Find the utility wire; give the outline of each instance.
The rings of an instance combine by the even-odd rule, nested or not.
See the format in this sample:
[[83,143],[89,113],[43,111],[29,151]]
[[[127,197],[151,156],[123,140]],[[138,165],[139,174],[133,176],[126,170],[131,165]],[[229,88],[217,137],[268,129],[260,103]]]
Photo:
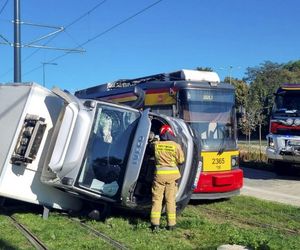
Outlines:
[[[64,27],[64,31],[67,31],[65,30],[78,22],[93,12],[107,1],[108,0],[104,0],[100,2],[83,14],[74,20]],[[21,62],[25,62],[34,55],[42,49],[43,48],[38,48],[29,55],[22,60]],[[57,34],[53,36],[45,43],[41,46],[45,46],[47,45],[55,38],[56,38],[59,33],[57,33]],[[9,73],[14,69],[12,68],[8,70],[3,74],[0,76],[2,77]],[[2,8],[3,9],[4,9],[6,5],[9,0],[6,0],[6,2]],[[79,48],[80,46],[76,47]],[[0,13],[1,15],[1,11]],[[78,46],[78,43],[77,44]],[[26,76],[26,73],[25,74]]]
[[99,7],[104,4],[107,0],[104,0],[102,1],[96,5],[91,9],[76,19],[66,26],[64,27],[67,28],[68,28],[76,23],[82,19],[87,16],[94,11]]
[[90,39],[89,39],[85,42],[80,45],[83,46],[93,41],[107,33],[118,27],[144,12],[153,7],[159,3],[163,1],[164,0],[159,0],[144,8],[136,13],[132,15],[120,22],[116,24],[102,32]]
[[79,48],[80,48],[80,46],[79,42],[77,42],[75,38],[66,30],[63,30],[64,33],[72,40],[73,40],[73,41],[76,45],[77,46],[76,49]]
[[[71,26],[78,22],[85,17],[94,11],[99,7],[104,4],[107,0],[104,0],[102,1],[86,12],[64,27],[64,31]],[[38,49],[25,58],[22,62],[24,62],[28,60],[30,58],[40,50],[42,49],[40,48]],[[48,45],[58,34],[54,36],[53,36],[45,43],[42,45],[44,46]]]
[[[5,9],[7,5],[9,0],[6,0],[6,1],[3,5],[0,11],[0,16],[2,13]],[[5,72],[5,75],[12,70],[10,69],[9,71]],[[2,18],[1,21],[3,21]],[[6,19],[5,21],[7,21]]]
[[0,15],[1,15],[7,5],[9,0],[6,0],[6,1],[2,7],[0,11]]
[[[114,25],[100,33],[84,42],[79,45],[76,49],[85,45],[95,40],[109,32],[123,24],[127,22],[135,17],[139,15],[163,1],[164,0],[159,0],[155,2],[146,7],[125,19],[118,23]],[[51,63],[68,55],[71,52],[66,52],[66,53],[51,59],[46,63]],[[24,74],[25,75],[29,74],[41,68],[43,66],[39,66],[29,71]]]

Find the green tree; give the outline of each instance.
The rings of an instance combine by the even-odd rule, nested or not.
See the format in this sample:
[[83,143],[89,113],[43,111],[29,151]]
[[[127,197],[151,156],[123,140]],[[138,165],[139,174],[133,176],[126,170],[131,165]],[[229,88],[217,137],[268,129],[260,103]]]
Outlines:
[[286,82],[293,83],[300,83],[300,60],[296,61],[293,61],[289,62],[283,66],[283,70],[286,76]]
[[256,120],[256,111],[255,106],[251,102],[250,98],[246,98],[248,99],[246,100],[243,113],[238,125],[239,130],[240,129],[242,133],[246,135],[246,138],[248,138],[248,143],[250,149],[251,139],[251,135],[252,133],[255,129],[257,125]]
[[236,106],[237,108],[242,107],[244,107],[246,102],[247,96],[248,96],[249,86],[245,81],[235,78],[233,78],[225,77],[224,82],[231,83],[235,88]]
[[267,134],[268,128],[269,120],[272,108],[274,101],[274,94],[278,87],[283,83],[300,83],[300,60],[298,61],[292,61],[285,64],[280,64],[267,61],[261,64],[257,67],[251,67],[247,68],[246,76],[248,76],[244,79],[249,85],[248,99],[248,103],[246,106],[246,113],[251,114],[255,111],[255,124],[251,124],[257,128],[259,128],[259,137],[261,140],[262,134]]
[[[274,94],[277,89],[282,83],[286,82],[290,82],[291,79],[295,79],[295,74],[290,72],[289,68],[285,68],[285,65],[267,61],[258,67],[248,68],[246,74],[247,76],[244,80],[249,83],[250,87],[249,92],[251,99],[256,105],[260,107],[257,111],[259,114],[257,124],[266,133],[268,130],[268,122],[273,104],[274,100]],[[293,64],[291,63],[290,67],[297,67]]]

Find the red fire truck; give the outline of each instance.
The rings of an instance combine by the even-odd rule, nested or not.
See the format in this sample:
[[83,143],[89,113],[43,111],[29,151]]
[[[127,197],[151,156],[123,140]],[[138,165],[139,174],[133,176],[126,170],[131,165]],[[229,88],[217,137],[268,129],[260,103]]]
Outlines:
[[268,145],[266,150],[269,162],[273,164],[277,173],[281,174],[289,172],[292,166],[300,167],[300,84],[284,84],[275,92],[275,100],[271,117],[269,134],[267,135]]

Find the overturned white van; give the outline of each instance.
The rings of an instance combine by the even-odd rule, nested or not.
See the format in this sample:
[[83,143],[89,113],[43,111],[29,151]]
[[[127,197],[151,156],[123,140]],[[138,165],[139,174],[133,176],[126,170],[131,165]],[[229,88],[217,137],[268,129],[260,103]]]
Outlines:
[[3,142],[0,147],[0,196],[7,197],[61,209],[79,209],[83,200],[101,206],[107,204],[123,208],[143,211],[151,206],[151,188],[154,166],[153,156],[146,151],[150,130],[156,135],[163,124],[169,124],[173,129],[185,153],[186,159],[185,163],[180,166],[181,176],[177,196],[177,210],[183,209],[190,199],[193,189],[198,165],[197,150],[193,141],[192,132],[183,120],[150,113],[148,110],[141,111],[125,106],[106,102],[91,100],[80,100],[70,93],[57,89],[50,91],[36,84],[4,85],[0,86],[0,113],[1,121],[0,130]]

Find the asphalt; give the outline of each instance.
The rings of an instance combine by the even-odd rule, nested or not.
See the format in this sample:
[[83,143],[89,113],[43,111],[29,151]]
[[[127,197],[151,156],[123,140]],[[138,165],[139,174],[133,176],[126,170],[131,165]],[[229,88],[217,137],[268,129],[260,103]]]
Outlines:
[[247,168],[243,168],[244,174],[244,185],[241,191],[241,194],[255,197],[261,199],[287,204],[295,206],[300,207],[300,176],[280,176],[272,172],[253,169]]

